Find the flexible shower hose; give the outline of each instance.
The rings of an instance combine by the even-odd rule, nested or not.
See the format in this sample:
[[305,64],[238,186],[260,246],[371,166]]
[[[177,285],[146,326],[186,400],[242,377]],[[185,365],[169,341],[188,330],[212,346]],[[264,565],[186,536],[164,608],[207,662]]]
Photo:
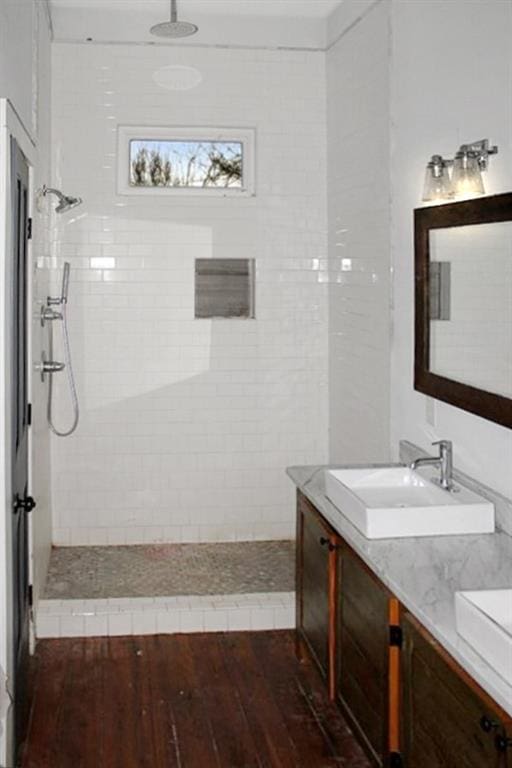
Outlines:
[[[79,406],[78,397],[72,364],[67,319],[66,301],[61,304],[64,351],[67,378],[73,406],[74,419],[71,426],[68,430],[62,431],[56,428],[53,422],[53,415],[52,411],[53,401],[53,374],[49,373],[48,401],[47,402],[47,418],[49,426],[53,433],[58,436],[63,437],[69,436],[76,430],[79,420]],[[49,322],[49,352],[50,360],[53,360],[53,323]]]

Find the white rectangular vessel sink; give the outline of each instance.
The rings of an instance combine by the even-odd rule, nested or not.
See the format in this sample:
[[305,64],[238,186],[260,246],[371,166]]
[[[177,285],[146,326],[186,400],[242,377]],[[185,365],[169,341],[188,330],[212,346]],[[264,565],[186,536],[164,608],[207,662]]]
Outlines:
[[367,539],[481,533],[493,533],[495,525],[494,504],[469,490],[457,484],[454,491],[446,491],[434,482],[424,478],[421,474],[406,467],[380,467],[374,468],[331,470],[325,471],[326,493],[331,501]]
[[456,623],[458,632],[490,666],[494,668],[508,683],[512,685],[512,589],[499,589],[497,590],[467,591],[457,592],[455,596]]

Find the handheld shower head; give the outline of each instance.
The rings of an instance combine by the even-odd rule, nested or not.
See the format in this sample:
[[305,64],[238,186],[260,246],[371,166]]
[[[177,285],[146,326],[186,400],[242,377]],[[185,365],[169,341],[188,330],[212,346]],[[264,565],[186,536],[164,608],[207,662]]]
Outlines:
[[65,195],[59,190],[43,186],[41,193],[44,196],[51,194],[55,195],[58,199],[58,204],[55,209],[55,213],[63,213],[76,207],[82,203],[82,199],[78,197],[74,197]]
[[68,299],[69,286],[70,272],[71,267],[69,262],[64,262],[63,271],[62,281],[61,296],[61,303],[66,304]]
[[194,34],[198,31],[198,27],[190,22],[183,21],[179,21],[177,15],[177,0],[171,0],[171,10],[170,21],[163,22],[155,25],[150,28],[150,33],[156,36],[170,38],[181,38],[190,36]]

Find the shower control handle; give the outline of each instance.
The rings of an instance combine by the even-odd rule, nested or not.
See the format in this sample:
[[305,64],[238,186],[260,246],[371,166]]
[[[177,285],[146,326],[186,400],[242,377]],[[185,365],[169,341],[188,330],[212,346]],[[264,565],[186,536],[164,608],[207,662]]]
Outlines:
[[63,319],[62,313],[52,309],[48,306],[41,306],[40,320],[41,326],[44,327],[46,322],[49,322]]
[[46,374],[52,374],[63,371],[65,367],[65,363],[54,361],[47,360],[45,352],[43,351],[40,362],[36,363],[34,367],[36,371],[40,372],[41,381],[44,382]]
[[44,361],[42,368],[42,373],[55,373],[64,370],[65,364],[61,362],[55,361]]

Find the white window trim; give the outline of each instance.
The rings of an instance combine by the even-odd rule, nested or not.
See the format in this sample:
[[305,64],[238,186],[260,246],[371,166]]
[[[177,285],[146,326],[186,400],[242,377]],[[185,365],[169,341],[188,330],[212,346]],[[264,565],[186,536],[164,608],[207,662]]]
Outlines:
[[[162,127],[148,126],[118,126],[117,165],[117,191],[118,195],[157,196],[176,196],[185,197],[189,196],[214,197],[249,197],[255,195],[255,130],[250,128],[241,129],[217,127],[166,126]],[[129,182],[130,170],[130,141],[143,139],[165,141],[180,140],[186,141],[193,140],[209,142],[216,141],[235,141],[243,144],[243,188],[235,188],[139,187],[131,186]]]

